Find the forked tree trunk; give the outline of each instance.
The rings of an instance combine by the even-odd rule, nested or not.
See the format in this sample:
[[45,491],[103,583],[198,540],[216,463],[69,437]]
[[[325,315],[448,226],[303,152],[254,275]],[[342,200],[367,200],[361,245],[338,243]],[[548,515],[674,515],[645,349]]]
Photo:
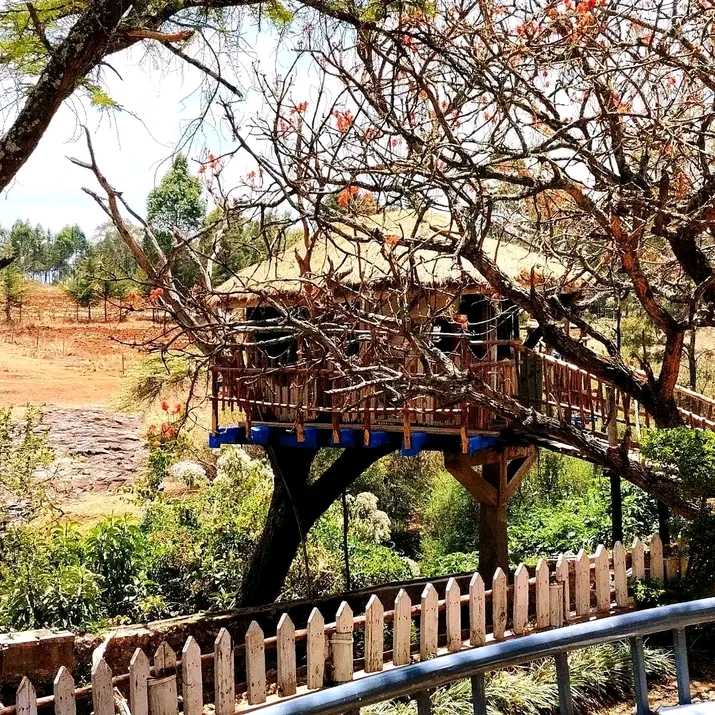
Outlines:
[[388,450],[345,449],[337,460],[317,479],[310,480],[310,470],[317,451],[303,448],[276,448],[268,450],[274,473],[274,488],[265,525],[252,556],[243,581],[239,601],[241,607],[256,606],[272,602],[279,596],[290,567],[311,527],[348,486],[378,459],[387,454]]

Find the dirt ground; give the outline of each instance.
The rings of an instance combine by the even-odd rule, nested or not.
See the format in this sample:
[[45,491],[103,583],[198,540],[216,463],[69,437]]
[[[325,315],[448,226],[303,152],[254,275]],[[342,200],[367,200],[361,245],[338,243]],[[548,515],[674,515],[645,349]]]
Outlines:
[[[715,702],[715,664],[700,656],[695,658],[691,657],[691,694],[693,702]],[[649,703],[652,710],[656,711],[662,707],[667,707],[676,705],[678,701],[677,686],[675,678],[665,683],[650,685],[649,690]],[[632,715],[634,711],[633,702],[626,702],[598,710],[603,715]]]
[[142,355],[138,345],[156,330],[149,310],[136,310],[120,321],[118,308],[110,305],[106,323],[102,306],[95,306],[91,322],[83,309],[80,314],[58,287],[33,285],[21,318],[17,314],[11,323],[0,322],[0,406],[19,408],[28,404],[42,407],[49,438],[57,457],[49,472],[54,489],[68,515],[79,520],[96,518],[109,513],[124,513],[135,508],[124,492],[139,471],[145,455],[142,437],[144,422],[142,415],[130,415],[117,411],[116,406],[127,370]]

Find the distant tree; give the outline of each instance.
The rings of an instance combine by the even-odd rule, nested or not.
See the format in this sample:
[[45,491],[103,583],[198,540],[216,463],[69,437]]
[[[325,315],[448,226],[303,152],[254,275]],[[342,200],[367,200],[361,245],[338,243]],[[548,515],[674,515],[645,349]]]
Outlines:
[[49,263],[55,279],[63,279],[68,275],[73,263],[87,253],[89,246],[88,241],[84,233],[78,225],[64,226],[53,239],[49,248]]
[[2,296],[6,322],[12,321],[12,309],[19,309],[21,314],[22,307],[27,293],[27,282],[21,269],[14,262],[0,270],[0,290]]
[[20,267],[26,272],[37,278],[46,278],[49,264],[50,233],[38,225],[34,227],[27,221],[17,220],[10,230],[8,238],[12,253],[18,257]]
[[99,298],[103,302],[104,322],[108,322],[108,305],[113,300],[120,300],[129,292],[129,286],[127,281],[117,276],[110,267],[112,264],[107,264],[100,258],[97,262],[96,266],[97,272],[95,276],[95,281]]
[[[203,196],[203,188],[199,179],[190,173],[186,157],[179,153],[173,160],[171,168],[161,180],[158,186],[149,193],[147,200],[147,222],[151,227],[163,251],[170,253],[182,237],[189,237],[203,226],[206,210],[206,202]],[[186,255],[186,250],[179,248],[177,252],[176,270],[178,279],[187,287],[193,285],[196,279],[195,263]]]
[[74,302],[78,312],[79,306],[87,309],[88,320],[92,318],[91,308],[98,303],[101,297],[101,289],[97,277],[98,270],[96,259],[90,255],[77,265],[62,285],[64,291]]
[[247,219],[243,219],[239,216],[229,216],[226,225],[221,225],[222,210],[216,206],[206,217],[206,224],[211,227],[206,233],[202,248],[204,255],[214,255],[212,279],[217,282],[225,280],[243,268],[265,259],[269,253],[269,243],[260,232],[260,228],[257,222]]
[[[131,252],[119,236],[115,227],[110,224],[104,224],[96,230],[93,240],[93,254],[99,258],[105,266],[111,266],[114,274],[123,279],[140,279],[136,262]],[[136,235],[140,236],[141,232],[136,228]]]

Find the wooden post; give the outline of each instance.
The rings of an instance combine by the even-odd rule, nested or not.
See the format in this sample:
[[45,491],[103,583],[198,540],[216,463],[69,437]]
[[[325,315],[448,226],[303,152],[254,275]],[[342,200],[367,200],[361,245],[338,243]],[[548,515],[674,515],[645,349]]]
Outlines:
[[588,615],[590,611],[590,568],[589,557],[583,548],[579,550],[575,563],[575,608],[577,616],[581,616]]
[[633,543],[631,552],[632,554],[632,576],[634,580],[643,580],[645,577],[645,563],[644,554],[645,550],[644,545],[636,536]]
[[235,708],[235,682],[233,646],[230,635],[226,628],[221,628],[215,640],[214,647],[214,687],[215,715],[233,715]]
[[502,454],[499,462],[484,464],[482,468],[482,478],[497,489],[498,496],[496,505],[481,503],[479,509],[479,571],[485,580],[491,577],[499,566],[505,573],[509,567],[507,524],[507,504],[503,489],[506,485],[506,460]]
[[563,619],[565,623],[570,619],[571,607],[569,568],[569,563],[564,554],[560,554],[557,560],[555,570],[555,578],[557,583],[561,585],[563,598]]
[[411,601],[407,593],[404,589],[400,589],[395,599],[394,609],[393,630],[393,665],[407,665],[410,661],[411,612]]
[[[183,715],[202,715],[203,707],[202,672],[200,647],[193,636],[188,636],[182,651],[181,665],[182,681]],[[136,715],[133,711],[131,715]]]
[[664,570],[663,547],[659,534],[654,534],[650,543],[650,578],[655,581],[662,582],[664,581]]
[[324,619],[320,611],[314,607],[311,612],[307,625],[306,647],[307,651],[307,687],[310,689],[319,689],[323,687],[325,662],[325,638]]
[[266,678],[264,634],[257,621],[252,621],[247,630],[245,638],[245,651],[247,695],[249,705],[262,704],[266,699]]
[[614,583],[616,603],[618,607],[624,607],[629,605],[627,585],[626,560],[625,550],[621,542],[615,542],[612,555],[613,561]]
[[501,640],[504,638],[507,618],[507,585],[505,572],[501,568],[497,568],[492,579],[492,625],[493,635],[495,640]]
[[148,701],[147,684],[150,674],[150,668],[149,661],[145,653],[137,647],[130,661],[129,670],[129,704],[132,715],[148,715]]
[[420,657],[422,661],[436,656],[438,647],[438,596],[435,587],[429,582],[423,590],[421,598],[420,619]]
[[365,610],[365,652],[364,659],[365,661],[364,670],[369,673],[382,671],[383,667],[384,633],[384,609],[382,603],[374,593],[370,598]]
[[163,640],[155,651],[154,658],[154,674],[158,677],[175,673],[177,661],[176,652]]
[[150,715],[177,715],[178,711],[177,682],[175,673],[158,678],[150,678],[148,682],[148,695],[149,711]]
[[278,693],[281,697],[295,694],[297,686],[295,640],[295,627],[288,614],[283,613],[277,627],[277,677]]
[[462,647],[461,624],[461,595],[459,586],[456,580],[452,577],[448,581],[445,592],[445,613],[447,637],[447,649],[451,652],[459,651]]
[[95,715],[114,715],[114,706],[112,676],[112,672],[105,660],[103,658],[99,658],[92,668],[91,676],[92,694],[92,702]]
[[342,602],[336,614],[336,629],[331,640],[332,661],[333,669],[333,681],[337,683],[350,682],[353,678],[353,612],[347,602]]
[[76,715],[75,684],[71,674],[65,666],[61,666],[53,682],[54,706],[55,715]]
[[609,612],[611,601],[610,592],[610,581],[609,554],[603,545],[599,545],[596,550],[594,559],[595,573],[595,585],[596,605],[598,612]]
[[486,614],[485,603],[485,588],[483,579],[479,573],[475,573],[470,580],[469,589],[469,611],[470,633],[470,644],[473,646],[480,646],[485,644],[486,640],[486,631],[485,618]]
[[[611,500],[611,515],[612,527],[611,544],[623,540],[623,516],[621,476],[613,470],[608,470],[610,484]],[[614,447],[618,445],[618,435],[617,420],[618,408],[614,387],[606,387],[609,420],[607,426],[608,443],[610,447]]]
[[535,576],[535,594],[536,616],[536,626],[540,629],[547,628],[550,624],[550,590],[549,586],[550,578],[549,567],[548,562],[544,559],[539,559],[536,569]]
[[36,692],[34,687],[30,680],[25,676],[22,680],[17,690],[16,697],[16,715],[37,715],[37,705]]
[[525,634],[528,624],[529,592],[529,576],[528,571],[525,565],[521,563],[516,570],[513,583],[513,632],[517,635]]
[[549,585],[549,625],[553,628],[562,627],[564,622],[564,608],[563,585],[559,583]]
[[213,366],[210,367],[211,373],[211,432],[215,434],[218,430],[219,416],[218,382],[218,378]]

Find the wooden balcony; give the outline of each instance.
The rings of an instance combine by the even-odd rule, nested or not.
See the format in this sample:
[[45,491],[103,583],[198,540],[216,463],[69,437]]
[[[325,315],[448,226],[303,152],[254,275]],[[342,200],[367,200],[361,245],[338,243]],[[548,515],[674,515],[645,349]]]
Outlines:
[[[511,426],[491,409],[472,402],[456,401],[447,396],[419,395],[401,404],[390,401],[389,390],[369,380],[357,385],[353,374],[349,379],[338,366],[295,353],[272,357],[259,345],[236,346],[232,359],[212,366],[212,431],[217,436],[223,428],[240,426],[246,436],[258,425],[292,431],[298,444],[304,441],[307,429],[328,432],[330,446],[354,446],[357,440],[365,446],[377,446],[381,440],[374,435],[388,433],[400,438],[402,450],[414,449],[415,435],[455,435],[462,452],[471,452],[470,441],[477,437],[495,437]],[[549,416],[576,425],[605,438],[609,421],[614,413],[617,422],[633,428],[636,439],[641,428],[651,426],[651,416],[628,395],[577,366],[542,352],[531,350],[514,341],[475,341],[467,333],[455,337],[451,358],[458,369],[467,371],[477,384],[483,384]],[[715,430],[715,400],[683,388],[677,388],[676,394],[686,425]],[[418,356],[405,351],[394,368],[418,382],[424,368]]]

